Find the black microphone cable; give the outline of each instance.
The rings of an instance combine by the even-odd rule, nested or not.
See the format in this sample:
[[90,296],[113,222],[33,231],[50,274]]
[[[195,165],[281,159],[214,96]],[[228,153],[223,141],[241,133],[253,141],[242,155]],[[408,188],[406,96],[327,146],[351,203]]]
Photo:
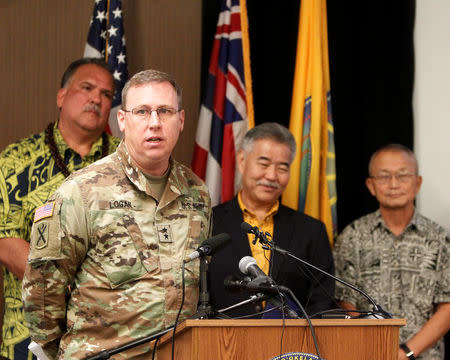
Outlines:
[[[295,266],[298,270],[300,272],[304,275],[303,276],[311,281],[311,284],[313,284],[323,293],[324,297],[328,297],[332,302],[335,306],[339,306],[334,297],[334,294],[330,294],[328,290],[322,283],[311,269],[303,264],[302,263],[294,262]],[[305,307],[308,307],[309,302],[312,295],[312,293],[309,293],[308,298],[307,296]],[[312,318],[317,317],[316,313],[309,316]]]
[[155,340],[153,349],[152,354],[152,360],[155,360],[156,353],[157,347],[157,345],[160,339],[160,337],[157,337],[159,338],[155,338],[157,339]]
[[183,260],[181,269],[182,271],[181,275],[182,277],[182,297],[180,307],[178,312],[173,326],[172,341],[172,348],[171,359],[174,360],[175,344],[175,339],[176,329],[182,309],[184,304],[185,296],[185,263]]
[[281,311],[281,306],[277,306],[269,309],[267,309],[257,312],[251,314],[245,315],[235,316],[231,318],[233,319],[249,319],[253,318],[257,316],[263,315],[274,311],[279,310]]
[[317,355],[319,359],[323,359],[322,358],[320,354],[316,336],[314,328],[311,322],[310,318],[304,308],[300,302],[296,297],[292,291],[288,288],[288,292],[289,294],[297,305],[301,310],[310,327],[311,333],[316,351]]
[[283,342],[286,324],[285,321],[285,313],[284,309],[285,305],[285,297],[283,296],[282,295],[277,286],[275,285],[276,288],[278,292],[278,294],[281,299],[281,303],[282,325],[282,330],[280,340],[280,358],[281,358],[283,351],[282,352],[283,346]]
[[[363,318],[369,316],[373,316],[377,318],[378,314],[375,313],[371,310],[359,310],[357,309],[351,310],[340,308],[336,308],[332,309],[329,309],[321,311],[318,312],[311,315],[310,318],[321,317],[325,315],[329,318],[335,318],[356,319]],[[348,315],[349,312],[357,313],[360,315],[356,316],[352,316]]]

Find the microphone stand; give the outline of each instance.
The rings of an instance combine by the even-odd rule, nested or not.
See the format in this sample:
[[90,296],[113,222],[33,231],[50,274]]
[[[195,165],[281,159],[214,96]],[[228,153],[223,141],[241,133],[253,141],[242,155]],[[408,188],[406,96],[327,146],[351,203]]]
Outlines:
[[239,308],[245,305],[266,300],[267,300],[268,296],[258,293],[255,295],[251,295],[248,299],[232,305],[228,307],[220,309],[216,312],[220,313],[224,313],[229,311],[235,309]]
[[188,319],[206,319],[215,317],[216,313],[212,306],[210,302],[210,295],[208,289],[208,280],[209,262],[203,255],[200,259],[200,268],[199,291],[199,305],[197,308],[197,312]]
[[248,282],[237,282],[234,284],[229,284],[246,291],[256,292],[256,295],[247,300],[241,302],[226,308],[220,310],[219,312],[225,312],[262,299],[266,300],[274,306],[280,308],[280,311],[284,314],[283,319],[286,316],[293,319],[298,319],[300,318],[297,313],[286,304],[272,296],[268,296],[267,293],[278,294],[283,300],[287,298],[283,294],[288,293],[299,308],[307,321],[310,328],[314,344],[318,358],[322,360],[318,345],[314,328],[308,315],[304,308],[290,289],[281,285],[277,285],[272,282],[271,284],[267,284],[267,279],[271,279],[268,277],[260,277]]
[[362,290],[351,284],[323,270],[297,257],[288,251],[281,248],[276,245],[271,241],[266,238],[264,234],[260,233],[257,236],[263,246],[267,246],[273,250],[284,256],[290,257],[300,262],[305,265],[314,269],[329,277],[330,277],[344,285],[358,292],[364,296],[373,306],[373,312],[377,314],[381,314],[385,318],[391,319],[392,315],[375,302],[369,295]]

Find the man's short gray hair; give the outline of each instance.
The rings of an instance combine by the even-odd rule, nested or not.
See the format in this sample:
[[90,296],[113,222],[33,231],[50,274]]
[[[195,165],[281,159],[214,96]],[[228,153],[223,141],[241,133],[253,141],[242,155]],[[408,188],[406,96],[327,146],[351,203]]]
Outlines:
[[242,143],[241,148],[245,153],[249,153],[253,148],[254,142],[258,140],[265,139],[269,139],[273,140],[278,143],[286,145],[290,150],[291,154],[290,161],[291,164],[296,154],[296,142],[294,137],[290,131],[285,127],[277,123],[270,122],[266,122],[256,126],[250,130],[246,133]]
[[150,83],[157,83],[168,82],[172,85],[176,92],[178,105],[178,110],[182,109],[182,90],[178,85],[175,80],[170,74],[158,70],[148,69],[137,73],[126,82],[122,91],[122,109],[126,104],[126,99],[128,91],[132,87],[136,87]]
[[385,152],[399,152],[403,153],[408,156],[412,159],[415,165],[416,171],[415,169],[415,173],[417,176],[419,172],[418,169],[418,162],[416,157],[413,151],[407,147],[401,144],[396,143],[392,143],[383,146],[374,152],[371,156],[369,161],[368,170],[369,176],[372,176],[372,169],[375,159],[380,153]]

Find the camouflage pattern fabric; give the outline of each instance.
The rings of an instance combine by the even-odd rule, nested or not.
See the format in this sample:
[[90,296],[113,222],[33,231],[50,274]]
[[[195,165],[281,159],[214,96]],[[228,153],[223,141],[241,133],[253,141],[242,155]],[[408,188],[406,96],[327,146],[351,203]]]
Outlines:
[[[21,238],[29,241],[35,209],[45,203],[49,197],[60,185],[64,181],[64,176],[56,165],[45,141],[45,133],[43,132],[18,141],[6,147],[0,155],[0,241],[4,238]],[[24,320],[22,301],[22,282],[4,267],[4,286],[5,308],[0,355],[10,359],[14,359],[14,346],[30,336]],[[102,150],[102,139],[100,138],[94,143],[89,154],[82,158],[65,143],[60,132],[55,124],[54,131],[54,138],[58,149],[69,171],[74,171],[82,168],[101,158]],[[109,136],[109,148],[111,153],[115,150],[119,142],[117,138]]]
[[[337,276],[362,289],[370,295],[375,301],[396,318],[405,318],[407,322],[406,326],[400,328],[400,342],[406,342],[419,331],[432,315],[436,304],[450,301],[450,263],[449,259],[450,241],[448,232],[437,224],[415,212],[413,219],[401,235],[397,237],[389,231],[382,218],[380,212],[376,211],[359,219],[347,226],[336,241],[334,255]],[[371,310],[371,305],[359,294],[336,282],[336,298],[354,304],[359,309]],[[435,345],[416,359],[441,360],[444,356],[444,346],[442,339]]]
[[[110,350],[157,332],[172,325],[181,304],[182,292],[181,268],[183,259],[200,245],[210,234],[211,206],[208,190],[201,180],[186,167],[172,160],[170,173],[160,203],[154,199],[148,181],[129,156],[122,143],[116,153],[72,175],[57,191],[48,204],[54,208],[53,214],[38,221],[33,225],[31,249],[23,285],[25,314],[33,340],[41,344],[51,358],[70,359],[82,359],[106,349]],[[187,263],[185,270],[186,296],[181,318],[185,318],[195,312],[198,300],[199,261]],[[145,345],[114,355],[114,359],[149,358],[150,346]]]

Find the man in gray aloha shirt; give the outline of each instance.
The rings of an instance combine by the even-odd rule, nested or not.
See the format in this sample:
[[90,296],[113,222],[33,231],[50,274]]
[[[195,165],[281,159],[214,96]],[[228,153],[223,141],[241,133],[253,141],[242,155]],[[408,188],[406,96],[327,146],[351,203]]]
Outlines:
[[[401,347],[397,359],[415,359],[438,360],[444,359],[444,350],[443,337],[450,328],[450,302],[449,233],[442,227],[418,213],[414,206],[414,200],[421,186],[422,178],[418,174],[417,160],[412,152],[402,145],[390,144],[380,149],[372,155],[369,165],[369,177],[365,182],[371,194],[379,201],[379,209],[375,212],[362,217],[346,227],[337,239],[334,252],[337,276],[353,284],[367,292],[374,300],[395,317],[406,318],[407,324],[399,330]],[[336,297],[344,309],[367,309],[371,306],[364,298],[350,289],[336,283]]]

